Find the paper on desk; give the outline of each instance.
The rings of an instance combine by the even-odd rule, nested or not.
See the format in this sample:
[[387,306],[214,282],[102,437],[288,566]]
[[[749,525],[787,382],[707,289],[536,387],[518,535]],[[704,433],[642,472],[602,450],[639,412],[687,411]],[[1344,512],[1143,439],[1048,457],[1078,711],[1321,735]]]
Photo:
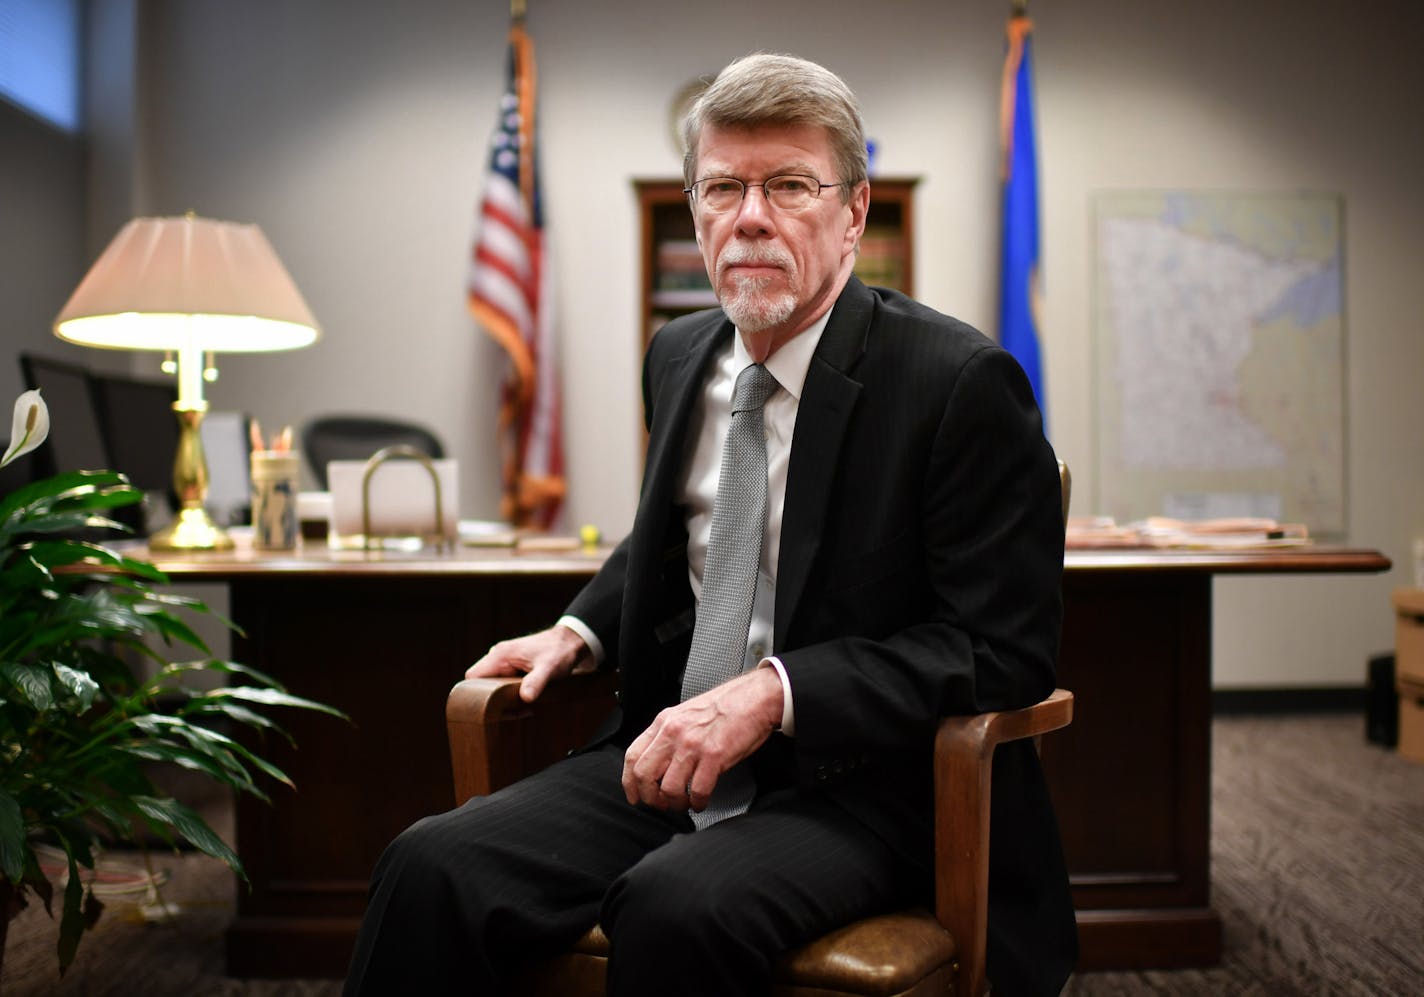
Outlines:
[[1279,523],[1273,520],[1254,518],[1187,520],[1154,517],[1120,526],[1109,517],[1084,517],[1069,519],[1065,540],[1065,548],[1083,550],[1121,548],[1240,550],[1304,546],[1311,544],[1307,527],[1302,524]]
[[[457,536],[459,503],[457,461],[453,459],[439,459],[430,461],[440,485],[443,527],[436,528],[434,487],[430,474],[420,461],[406,459],[392,459],[378,465],[370,480],[369,499],[372,536],[423,536],[442,533],[450,537]],[[342,537],[363,534],[362,493],[366,461],[340,460],[328,463],[328,480],[331,493],[332,529]]]

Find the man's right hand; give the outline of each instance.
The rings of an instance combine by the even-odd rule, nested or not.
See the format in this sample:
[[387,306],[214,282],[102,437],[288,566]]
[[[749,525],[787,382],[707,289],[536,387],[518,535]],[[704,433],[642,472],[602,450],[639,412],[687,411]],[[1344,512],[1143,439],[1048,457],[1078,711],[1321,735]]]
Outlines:
[[520,698],[527,702],[533,702],[550,682],[564,678],[581,664],[592,662],[592,654],[582,638],[567,626],[556,625],[546,630],[497,643],[465,673],[467,678],[480,677],[523,676],[520,688]]

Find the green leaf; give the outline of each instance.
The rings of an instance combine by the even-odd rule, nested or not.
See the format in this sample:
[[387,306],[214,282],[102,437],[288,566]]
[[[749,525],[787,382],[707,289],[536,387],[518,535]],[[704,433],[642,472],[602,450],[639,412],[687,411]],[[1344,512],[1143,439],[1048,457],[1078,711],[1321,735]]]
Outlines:
[[81,908],[82,894],[82,886],[74,854],[71,851],[68,855],[68,881],[65,887],[58,945],[58,954],[61,976],[72,963],[77,951],[78,945],[84,930],[84,921]]
[[127,484],[127,478],[114,472],[77,471],[63,473],[22,486],[0,501],[0,519],[7,518],[17,511],[45,500],[52,500],[80,486]]
[[259,688],[248,686],[238,686],[213,690],[206,695],[214,699],[226,697],[269,705],[306,709],[349,720],[348,716],[335,708],[316,701],[295,696],[277,689]]
[[[11,794],[0,788],[0,870],[10,882],[18,882],[24,872],[27,844],[25,823],[20,805]],[[6,916],[1,911],[0,916]]]
[[53,920],[53,886],[39,867],[37,857],[32,848],[27,848],[25,858],[25,864],[22,883],[38,896],[43,903],[47,914]]
[[227,699],[214,699],[204,696],[185,707],[184,712],[199,715],[219,715],[257,729],[272,730],[285,736],[289,743],[294,743],[292,738],[273,721],[264,715]]
[[238,662],[216,659],[208,659],[203,661],[170,663],[165,670],[173,672],[206,671],[234,675],[245,675],[263,686],[285,691],[285,687],[275,678],[259,670]]
[[130,485],[123,475],[107,471],[79,471],[63,473],[19,488],[0,501],[0,536],[25,531],[28,521],[50,514],[51,510],[71,511],[75,508],[112,508],[142,501],[142,491]]
[[186,840],[206,854],[221,859],[246,881],[246,875],[237,856],[232,850],[195,811],[173,799],[147,796],[135,796],[134,802],[141,812],[153,822],[171,827]]
[[158,735],[165,734],[185,742],[192,751],[210,760],[222,773],[221,778],[224,783],[240,789],[251,785],[251,777],[238,756],[248,755],[236,742],[222,734],[192,724],[183,718],[159,714],[148,714],[131,721],[136,728]]
[[154,740],[138,745],[126,746],[123,750],[140,759],[170,763],[190,770],[204,773],[220,784],[245,792],[267,802],[268,796],[259,789],[246,771],[239,766],[225,765],[216,760],[215,752],[190,749],[174,743]]
[[39,665],[24,663],[9,663],[0,667],[0,677],[13,684],[29,704],[38,711],[42,712],[50,708],[55,701],[51,682],[53,671]]
[[211,653],[206,643],[188,624],[166,612],[149,607],[136,610],[148,621],[152,629],[156,631],[168,642],[178,641],[205,654]]
[[60,663],[55,663],[54,671],[64,689],[79,700],[82,711],[91,707],[99,691],[99,686],[89,674]]

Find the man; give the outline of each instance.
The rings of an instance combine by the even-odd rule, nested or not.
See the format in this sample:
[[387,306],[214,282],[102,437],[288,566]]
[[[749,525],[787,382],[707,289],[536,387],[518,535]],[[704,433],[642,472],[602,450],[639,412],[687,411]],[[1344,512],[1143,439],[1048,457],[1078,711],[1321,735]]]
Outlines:
[[[643,389],[650,444],[634,528],[554,628],[495,645],[469,675],[520,675],[526,701],[579,667],[618,667],[620,708],[590,748],[518,784],[407,829],[380,860],[347,992],[489,993],[523,961],[562,949],[597,919],[610,937],[609,990],[616,995],[762,994],[776,954],[860,916],[928,899],[932,845],[931,741],[940,715],[1028,705],[1052,691],[1059,625],[1062,528],[1057,472],[1027,380],[1010,356],[970,328],[889,291],[867,289],[851,273],[870,198],[863,132],[855,99],[841,80],[818,65],[787,56],[753,55],[727,67],[688,115],[685,172],[698,241],[722,308],[669,322],[654,338],[645,361]],[[1031,746],[1001,747],[996,766],[989,974],[1003,993],[1057,992],[1068,975],[1077,948],[1062,859],[1043,781]],[[749,474],[722,452],[730,437],[764,463]],[[742,375],[771,394],[745,401]],[[748,478],[753,482],[743,513],[729,514]],[[746,577],[744,593],[729,600],[730,577]]]

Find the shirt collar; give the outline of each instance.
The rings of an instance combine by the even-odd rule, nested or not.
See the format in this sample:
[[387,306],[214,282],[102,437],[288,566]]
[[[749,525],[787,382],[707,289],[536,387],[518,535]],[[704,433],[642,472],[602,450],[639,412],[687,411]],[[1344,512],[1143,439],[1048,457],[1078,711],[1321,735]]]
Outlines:
[[[799,402],[811,361],[831,315],[832,308],[804,330],[781,345],[765,362],[766,367],[780,385]],[[738,331],[733,338],[734,371],[739,371],[753,362]]]

